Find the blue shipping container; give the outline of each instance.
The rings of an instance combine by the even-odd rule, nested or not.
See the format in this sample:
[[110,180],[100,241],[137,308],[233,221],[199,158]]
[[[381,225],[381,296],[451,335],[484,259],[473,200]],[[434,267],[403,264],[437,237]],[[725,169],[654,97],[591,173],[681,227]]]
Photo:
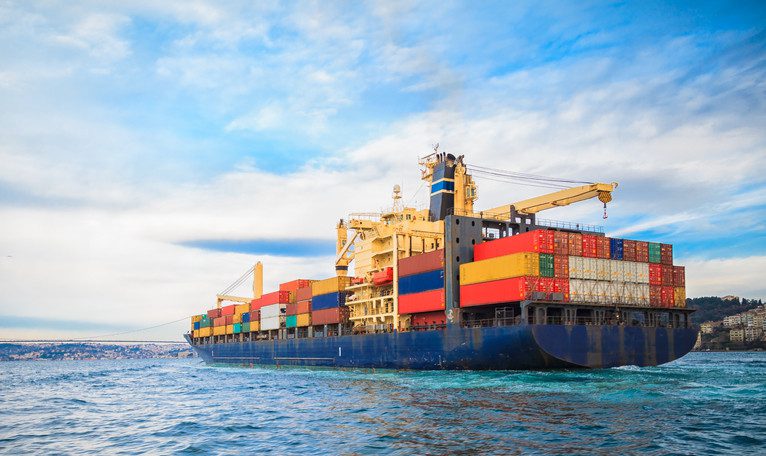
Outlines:
[[312,297],[311,306],[311,310],[322,310],[341,306],[345,304],[345,293],[341,292],[335,292],[322,295],[316,295]]
[[249,323],[250,321],[250,312],[246,312],[241,315],[241,319],[242,323]]
[[201,322],[198,321],[193,323],[193,329],[195,330],[199,330]]
[[610,255],[611,259],[618,260],[622,260],[623,256],[624,246],[623,239],[619,239],[611,238],[610,241]]
[[441,268],[437,270],[430,271],[399,278],[398,289],[400,294],[408,294],[417,293],[444,288],[444,272]]

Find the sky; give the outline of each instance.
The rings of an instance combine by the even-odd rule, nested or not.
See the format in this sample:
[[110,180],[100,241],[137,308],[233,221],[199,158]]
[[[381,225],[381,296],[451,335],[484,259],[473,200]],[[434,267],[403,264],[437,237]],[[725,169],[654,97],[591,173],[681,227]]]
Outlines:
[[[0,338],[86,337],[121,332],[177,320],[214,306],[215,296],[257,261],[263,261],[267,291],[292,278],[331,277],[335,222],[353,212],[377,212],[391,204],[391,186],[401,184],[405,203],[422,208],[428,198],[419,180],[418,157],[430,154],[433,144],[476,165],[571,179],[619,183],[605,221],[597,200],[547,211],[540,217],[602,225],[608,235],[675,244],[676,263],[686,265],[688,296],[731,295],[766,299],[766,10],[764,2],[450,2],[222,2],[218,1],[0,1]],[[489,208],[538,194],[546,190],[479,179],[478,208]],[[120,337],[179,339],[186,321]]]

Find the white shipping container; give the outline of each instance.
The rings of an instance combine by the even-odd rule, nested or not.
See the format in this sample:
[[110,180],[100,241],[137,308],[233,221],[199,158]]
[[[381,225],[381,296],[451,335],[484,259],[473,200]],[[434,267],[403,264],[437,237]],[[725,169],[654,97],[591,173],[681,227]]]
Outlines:
[[599,259],[583,257],[582,259],[583,263],[583,270],[582,279],[589,280],[596,280],[598,277],[597,273],[598,269],[598,263]]
[[595,279],[605,281],[611,280],[610,264],[612,260],[604,259],[594,259],[596,268],[596,275]]
[[618,260],[608,260],[610,264],[609,266],[610,274],[610,280],[614,282],[622,282],[626,281],[625,268],[625,262]]
[[575,256],[569,256],[569,275],[570,279],[574,278],[575,279],[584,279],[584,270],[583,257]]
[[270,330],[279,329],[286,326],[285,324],[286,318],[285,316],[277,316],[273,317],[261,318],[260,323],[260,330]]
[[636,283],[649,284],[649,263],[636,263]]
[[261,307],[261,311],[260,315],[262,320],[266,318],[276,317],[280,315],[284,315],[286,311],[286,304],[274,304]]
[[636,283],[636,267],[637,263],[630,261],[623,261],[623,279],[626,282]]
[[648,307],[650,303],[649,284],[639,283],[637,286],[637,304],[641,306],[646,306]]
[[592,280],[570,279],[570,301],[573,302],[583,303],[588,302],[597,302],[597,294],[596,287],[597,281]]

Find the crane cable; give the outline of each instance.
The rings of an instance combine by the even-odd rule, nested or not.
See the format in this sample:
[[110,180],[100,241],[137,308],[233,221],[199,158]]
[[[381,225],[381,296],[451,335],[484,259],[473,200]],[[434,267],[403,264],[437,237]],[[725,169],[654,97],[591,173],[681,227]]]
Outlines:
[[91,340],[100,338],[117,336],[122,335],[140,332],[165,326],[180,322],[191,318],[193,316],[188,316],[172,321],[138,329],[114,333],[95,336],[75,338],[69,340]]
[[234,282],[218,294],[221,295],[225,295],[227,294],[239,286],[247,280],[254,271],[255,266],[252,266],[244,273]]
[[516,172],[470,164],[465,165],[473,174],[485,179],[536,187],[553,188],[569,188],[571,184],[593,184],[593,182],[567,179],[524,173]]

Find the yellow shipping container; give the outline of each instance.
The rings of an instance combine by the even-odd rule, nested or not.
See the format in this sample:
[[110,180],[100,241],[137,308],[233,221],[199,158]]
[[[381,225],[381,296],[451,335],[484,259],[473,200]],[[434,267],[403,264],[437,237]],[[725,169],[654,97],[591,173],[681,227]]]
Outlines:
[[195,338],[199,337],[199,331],[197,330],[192,330],[192,337]]
[[202,315],[196,315],[192,316],[192,322],[198,322],[202,320]]
[[225,334],[233,334],[233,325],[226,325],[225,328]]
[[483,260],[473,262],[460,265],[460,281],[461,285],[466,285],[487,282],[515,277],[530,276],[539,276],[539,253],[516,253],[514,254]]
[[248,304],[244,304],[240,305],[236,305],[235,308],[235,314],[240,314],[240,315],[244,313],[250,312],[250,305]]
[[312,290],[312,295],[316,296],[340,291],[344,290],[350,283],[351,277],[333,277],[330,278],[313,282],[311,286]]
[[200,328],[200,330],[198,330],[199,337],[208,337],[212,335],[213,333],[213,328],[211,327],[208,327],[204,328]]
[[674,301],[675,307],[684,308],[686,303],[685,304],[686,296],[685,287],[676,287],[674,291]]
[[256,322],[250,322],[250,332],[256,332],[260,330],[260,322],[258,321],[254,321]]
[[235,323],[241,323],[241,314],[234,314],[232,317],[232,322]]
[[311,314],[309,313],[306,313],[302,314],[298,314],[297,317],[297,327],[307,327],[311,325]]
[[211,328],[213,328],[213,335],[217,336],[226,334],[226,326],[216,326]]

